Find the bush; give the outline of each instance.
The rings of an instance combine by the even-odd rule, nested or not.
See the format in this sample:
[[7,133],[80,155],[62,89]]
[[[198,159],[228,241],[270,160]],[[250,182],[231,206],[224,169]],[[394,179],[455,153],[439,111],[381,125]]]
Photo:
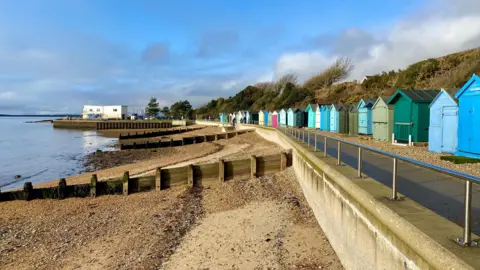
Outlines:
[[453,162],[454,164],[458,164],[475,163],[480,163],[480,159],[466,157],[460,156],[441,156],[440,159],[443,160]]

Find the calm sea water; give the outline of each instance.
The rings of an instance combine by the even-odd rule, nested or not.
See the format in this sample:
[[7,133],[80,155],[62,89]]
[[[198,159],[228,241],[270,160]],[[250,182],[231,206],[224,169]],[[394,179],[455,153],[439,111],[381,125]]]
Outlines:
[[[95,131],[89,131],[58,129],[54,129],[52,125],[48,123],[24,123],[27,121],[38,121],[50,118],[30,117],[32,118],[16,117],[0,117],[0,189],[5,190],[18,187],[22,187],[24,183],[29,181],[34,184],[46,181],[74,175],[85,171],[83,164],[83,159],[86,154],[96,151],[97,149],[106,150],[112,150],[111,146],[115,143],[116,139],[102,137]],[[15,179],[15,175],[21,175],[20,179]]]

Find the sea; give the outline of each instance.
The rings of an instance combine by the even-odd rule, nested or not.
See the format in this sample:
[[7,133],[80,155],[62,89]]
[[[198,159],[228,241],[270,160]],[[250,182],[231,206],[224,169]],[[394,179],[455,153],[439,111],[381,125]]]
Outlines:
[[0,190],[4,191],[13,188],[23,187],[25,182],[39,183],[62,178],[85,172],[84,157],[88,154],[99,150],[106,151],[112,150],[117,139],[104,137],[95,131],[89,130],[55,129],[51,123],[26,123],[31,121],[50,120],[54,118],[30,117],[0,117]]

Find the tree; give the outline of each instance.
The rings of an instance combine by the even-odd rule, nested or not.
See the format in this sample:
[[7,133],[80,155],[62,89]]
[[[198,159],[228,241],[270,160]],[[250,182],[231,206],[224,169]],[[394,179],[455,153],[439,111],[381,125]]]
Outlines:
[[170,113],[172,117],[179,119],[183,117],[184,118],[190,118],[191,116],[192,111],[192,107],[188,100],[184,100],[186,101],[179,101],[173,104],[170,109]]
[[304,84],[304,88],[311,90],[318,90],[327,87],[332,86],[333,84],[345,79],[348,77],[353,68],[353,63],[349,58],[343,57],[339,57],[332,65],[328,67],[320,73],[314,76],[307,80]]
[[162,108],[161,111],[164,115],[165,116],[169,116],[170,113],[170,109],[166,106]]
[[159,104],[156,98],[155,97],[151,97],[150,100],[145,109],[145,115],[149,117],[156,117],[157,115],[160,111]]

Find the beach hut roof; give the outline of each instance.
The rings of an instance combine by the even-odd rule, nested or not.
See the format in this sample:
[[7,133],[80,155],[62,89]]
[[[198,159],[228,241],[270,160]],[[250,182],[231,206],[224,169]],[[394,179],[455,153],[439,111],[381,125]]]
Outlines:
[[340,111],[342,108],[342,104],[333,104],[332,103],[331,108],[335,108],[336,111]]
[[301,108],[296,108],[295,107],[294,112],[298,112],[296,111],[300,112],[304,112],[305,110]]
[[458,103],[456,98],[455,97],[452,93],[450,93],[444,89],[442,88],[435,98],[434,99],[430,104],[429,107],[431,107],[442,93],[445,93],[451,100],[452,101],[457,104]]
[[319,105],[317,104],[309,104],[309,106],[310,106],[312,111],[316,111]]
[[393,108],[393,104],[388,104],[388,100],[389,100],[391,96],[380,96],[375,102],[373,106],[374,107],[376,107],[377,103],[381,100],[390,108]]
[[476,81],[480,81],[480,77],[475,74],[472,75],[472,76],[462,88],[456,93],[455,98],[459,99],[461,95]]
[[396,100],[399,95],[403,96],[413,101],[413,102],[422,103],[430,103],[437,95],[440,91],[441,90],[404,90],[398,89],[390,98],[387,103],[387,104],[391,104]]
[[342,110],[348,111],[352,110],[350,109],[355,105],[351,104],[343,104],[342,106]]

